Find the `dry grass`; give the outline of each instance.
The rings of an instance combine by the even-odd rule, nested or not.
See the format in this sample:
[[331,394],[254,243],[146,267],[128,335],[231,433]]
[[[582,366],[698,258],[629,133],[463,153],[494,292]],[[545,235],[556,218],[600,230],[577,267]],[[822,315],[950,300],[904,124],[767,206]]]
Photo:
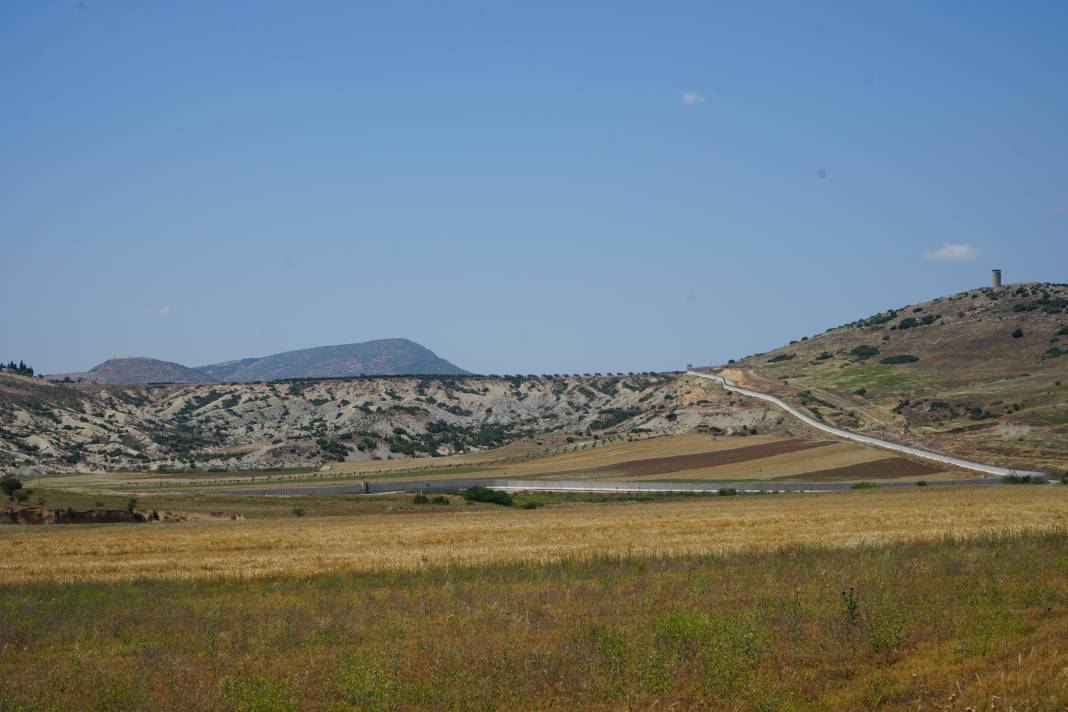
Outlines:
[[242,580],[51,583],[0,587],[0,710],[240,710],[244,711],[347,710],[695,709],[780,711],[817,710],[1064,710],[1068,704],[1068,585],[1068,542],[1058,533],[888,544],[852,548],[792,547],[776,552],[665,558],[609,558],[552,564],[429,567],[415,571]]
[[338,571],[410,570],[433,565],[465,565],[512,561],[543,562],[611,556],[695,554],[772,549],[786,545],[813,543],[839,546],[1026,530],[1044,530],[1068,525],[1068,487],[1005,487],[991,488],[912,488],[900,491],[850,491],[834,494],[692,499],[649,503],[560,506],[528,511],[455,505],[424,514],[371,514],[361,517],[129,526],[7,527],[0,534],[5,555],[0,562],[0,583],[52,581],[285,576],[301,576]]

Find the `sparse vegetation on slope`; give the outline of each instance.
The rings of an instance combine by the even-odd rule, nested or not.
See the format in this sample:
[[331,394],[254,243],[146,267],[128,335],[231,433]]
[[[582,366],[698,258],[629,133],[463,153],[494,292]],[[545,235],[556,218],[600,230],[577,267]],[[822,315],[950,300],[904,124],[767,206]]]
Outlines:
[[1062,323],[1068,300],[1068,285],[1029,283],[995,289],[979,289],[881,313],[731,365],[757,386],[798,403],[803,392],[814,393],[833,407],[819,407],[822,417],[832,423],[889,438],[898,437],[906,420],[911,427],[909,439],[922,445],[997,464],[1060,470],[1068,459],[1068,425],[1063,414],[1068,391],[1061,383],[1068,382],[1068,331]]
[[739,417],[722,391],[668,375],[618,374],[610,376],[406,377],[341,379],[198,386],[120,386],[64,385],[0,374],[0,470],[25,472],[164,467],[175,469],[254,469],[319,465],[337,461],[440,456],[495,448],[517,440],[549,436],[589,437],[620,432],[682,432],[699,427],[754,428],[763,409]]

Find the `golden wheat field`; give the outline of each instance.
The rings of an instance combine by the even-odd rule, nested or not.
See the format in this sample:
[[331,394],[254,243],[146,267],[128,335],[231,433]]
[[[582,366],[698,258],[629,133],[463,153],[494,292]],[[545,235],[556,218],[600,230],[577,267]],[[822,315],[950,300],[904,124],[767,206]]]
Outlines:
[[453,506],[447,512],[151,525],[7,527],[0,534],[5,555],[0,562],[0,582],[195,578],[225,576],[309,575],[332,571],[371,571],[514,561],[549,562],[567,558],[584,559],[606,556],[687,554],[773,549],[794,544],[822,544],[839,546],[1003,532],[1068,528],[1068,487],[1003,487],[912,488],[896,491],[854,491],[817,495],[775,495],[723,498],[708,497],[660,502],[564,505],[537,510]]

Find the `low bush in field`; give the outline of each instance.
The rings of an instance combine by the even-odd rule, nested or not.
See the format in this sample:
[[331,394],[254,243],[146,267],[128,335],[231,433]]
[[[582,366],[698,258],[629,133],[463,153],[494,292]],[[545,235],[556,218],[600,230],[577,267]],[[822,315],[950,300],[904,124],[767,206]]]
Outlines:
[[1010,474],[1002,477],[1002,484],[1045,484],[1046,480],[1041,477],[1029,475]]
[[796,355],[793,353],[785,353],[774,356],[768,360],[768,363],[774,363],[781,362],[793,359]]
[[480,502],[496,504],[503,506],[513,506],[514,502],[512,495],[507,492],[500,490],[496,490],[481,486],[477,486],[468,489],[463,492],[463,496],[466,501],[473,502]]

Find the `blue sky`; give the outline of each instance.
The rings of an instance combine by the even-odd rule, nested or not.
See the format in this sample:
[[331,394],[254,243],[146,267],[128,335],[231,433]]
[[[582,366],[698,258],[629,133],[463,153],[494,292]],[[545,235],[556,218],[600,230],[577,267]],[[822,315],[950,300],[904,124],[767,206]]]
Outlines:
[[116,354],[146,355],[195,365],[310,346],[405,336],[470,370],[499,373],[667,369],[745,355],[885,309],[988,283],[990,267],[1002,267],[1006,280],[1068,281],[1068,4],[1058,3],[408,3],[43,2],[16,0],[0,4],[0,359],[21,358],[45,372],[85,369]]

